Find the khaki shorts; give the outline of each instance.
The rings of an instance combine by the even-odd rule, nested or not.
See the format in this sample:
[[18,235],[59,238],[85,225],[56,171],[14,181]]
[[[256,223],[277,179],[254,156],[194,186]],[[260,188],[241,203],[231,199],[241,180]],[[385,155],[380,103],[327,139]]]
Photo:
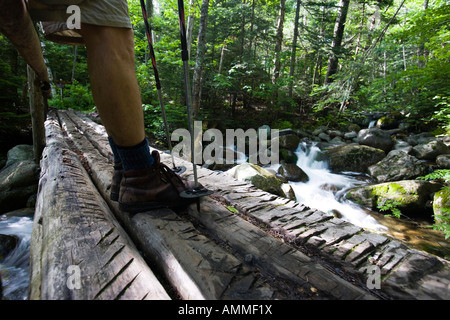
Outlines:
[[69,30],[66,24],[67,19],[71,16],[72,13],[66,13],[67,7],[71,4],[79,5],[81,17],[81,23],[103,26],[127,28],[132,27],[129,15],[127,0],[32,0],[28,0],[28,5],[30,14],[33,20],[41,22],[42,27],[45,37],[52,41],[69,44],[83,44],[83,40],[80,33],[75,29]]

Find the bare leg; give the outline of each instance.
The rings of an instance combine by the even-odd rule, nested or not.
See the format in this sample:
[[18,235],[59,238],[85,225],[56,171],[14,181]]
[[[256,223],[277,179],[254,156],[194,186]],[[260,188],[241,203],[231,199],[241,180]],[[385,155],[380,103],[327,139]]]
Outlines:
[[81,31],[87,47],[88,68],[93,96],[102,121],[109,135],[117,145],[126,147],[136,145],[143,141],[145,137],[143,112],[141,98],[135,72],[133,34],[132,29],[98,26],[83,24]]

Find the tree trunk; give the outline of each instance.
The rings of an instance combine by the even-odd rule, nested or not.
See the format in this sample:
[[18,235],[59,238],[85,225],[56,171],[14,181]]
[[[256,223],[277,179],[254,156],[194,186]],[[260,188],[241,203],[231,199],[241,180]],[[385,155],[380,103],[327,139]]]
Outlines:
[[[428,54],[425,49],[425,42],[422,42],[419,47],[418,58],[419,56],[418,65],[420,67],[424,67],[426,64],[427,56]],[[424,0],[423,8],[425,11],[428,7],[429,0]]]
[[332,52],[328,63],[328,67],[326,76],[325,80],[325,84],[331,83],[333,81],[332,76],[337,73],[338,61],[338,56],[341,49],[346,19],[349,6],[350,0],[341,0],[339,5],[339,9],[334,30],[334,37],[331,48]]
[[78,46],[75,45],[74,47],[73,62],[71,78],[71,82],[74,83],[75,77],[75,73],[77,60]]
[[187,43],[188,57],[190,57],[191,48],[192,42],[192,37],[194,22],[195,18],[194,17],[193,9],[192,9],[194,6],[194,2],[195,1],[191,0],[189,2],[190,13],[188,17],[187,24],[187,28],[186,32],[187,38]]
[[281,0],[280,3],[280,7],[278,20],[277,25],[276,42],[275,49],[274,68],[272,76],[272,83],[275,84],[280,75],[281,65],[281,56],[283,36],[283,31],[285,16],[285,6],[286,0]]
[[293,92],[293,79],[295,68],[296,53],[297,47],[298,30],[299,24],[299,13],[301,2],[301,0],[297,0],[296,12],[294,26],[293,41],[292,45],[291,58],[290,65],[290,69],[289,73],[290,81],[288,92],[289,99],[290,98],[292,98]]
[[203,0],[201,11],[200,24],[199,29],[197,49],[197,56],[196,63],[194,68],[193,83],[193,96],[192,100],[193,112],[193,118],[195,119],[198,113],[200,107],[201,97],[202,82],[203,62],[206,50],[206,37],[207,21],[209,5],[209,0]]

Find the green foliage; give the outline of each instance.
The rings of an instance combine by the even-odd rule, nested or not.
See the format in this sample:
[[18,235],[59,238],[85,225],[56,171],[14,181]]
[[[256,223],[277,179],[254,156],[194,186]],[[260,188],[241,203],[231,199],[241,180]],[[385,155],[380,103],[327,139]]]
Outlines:
[[444,183],[450,182],[450,169],[438,169],[431,173],[421,177],[417,177],[416,179],[420,180],[424,180],[428,181],[433,180],[440,180]]
[[[434,208],[435,211],[435,224],[432,225],[433,229],[440,231],[444,234],[446,239],[450,237],[450,208],[441,207],[438,209],[440,212],[438,216],[436,213],[436,209]],[[421,177],[418,177],[419,180],[436,181],[443,183],[444,185],[448,185],[450,182],[450,169],[438,169],[431,173]],[[450,186],[444,186],[439,192],[443,194],[450,194]]]
[[[388,199],[388,200],[385,201],[381,203],[378,203],[377,206],[378,209],[383,212],[386,211],[390,211],[394,217],[399,218],[401,217],[401,210],[397,207],[402,205],[402,203],[398,201]],[[391,214],[386,214],[386,216],[391,216]]]
[[58,95],[54,96],[50,101],[49,99],[49,105],[56,108],[63,109],[71,109],[85,111],[92,111],[95,107],[94,101],[89,87],[81,84],[76,81],[72,84],[69,84],[62,90],[63,92],[62,96]]

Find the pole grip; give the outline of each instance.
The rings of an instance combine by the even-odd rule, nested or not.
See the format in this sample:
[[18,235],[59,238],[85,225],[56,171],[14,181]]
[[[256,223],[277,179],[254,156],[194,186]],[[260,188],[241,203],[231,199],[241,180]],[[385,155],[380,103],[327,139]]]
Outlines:
[[181,52],[182,60],[184,61],[188,61],[189,59],[188,51],[187,46],[187,40],[186,31],[185,20],[184,5],[183,0],[178,0],[178,4],[179,24],[181,43],[181,47],[182,51]]
[[144,0],[140,0],[140,1],[143,17],[144,22],[146,30],[146,35],[148,43],[150,54],[150,56],[154,73],[155,79],[156,88],[159,90],[161,89],[161,85],[159,77],[159,75],[157,67],[155,54],[151,35],[151,30],[150,26],[148,22],[147,10],[146,9]]

